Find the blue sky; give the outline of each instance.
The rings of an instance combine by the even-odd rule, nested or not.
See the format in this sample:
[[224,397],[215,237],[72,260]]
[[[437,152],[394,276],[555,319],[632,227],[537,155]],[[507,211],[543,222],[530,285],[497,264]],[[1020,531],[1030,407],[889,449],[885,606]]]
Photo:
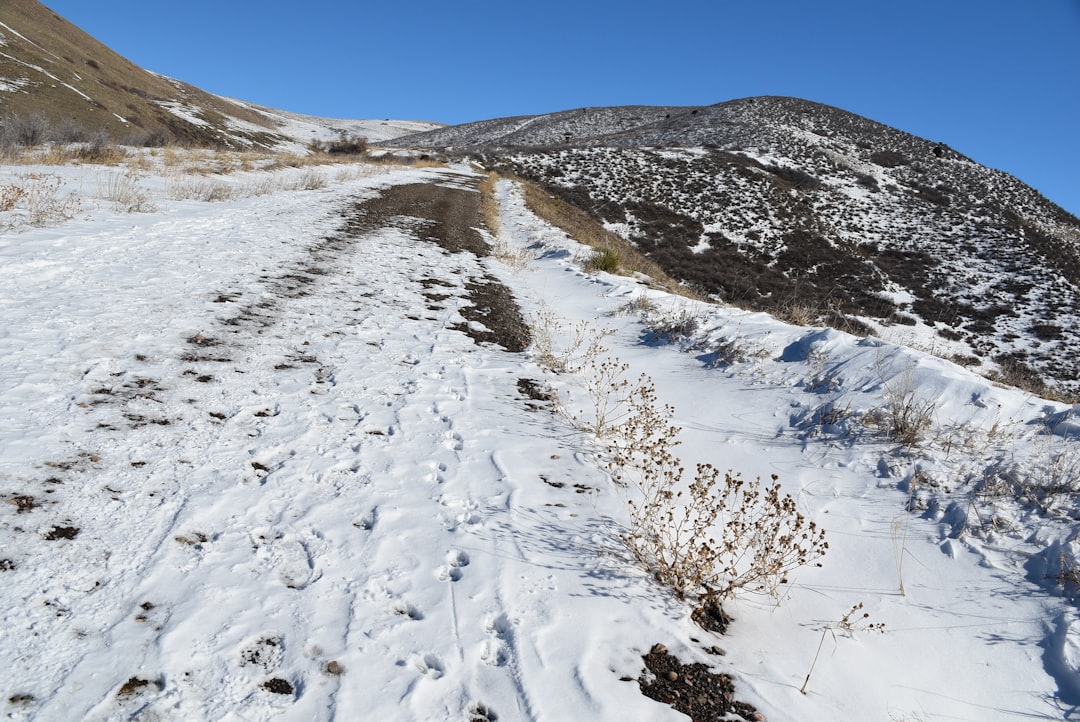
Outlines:
[[754,95],[790,95],[833,105],[950,146],[981,163],[1014,174],[1077,216],[1080,208],[1080,0],[909,0],[899,3],[846,0],[668,0],[664,1],[558,0],[536,3],[481,0],[389,2],[188,0],[181,4],[126,0],[45,0],[45,4],[136,64],[218,93],[278,108],[327,117],[418,119],[453,123],[590,106],[631,104],[702,105]]

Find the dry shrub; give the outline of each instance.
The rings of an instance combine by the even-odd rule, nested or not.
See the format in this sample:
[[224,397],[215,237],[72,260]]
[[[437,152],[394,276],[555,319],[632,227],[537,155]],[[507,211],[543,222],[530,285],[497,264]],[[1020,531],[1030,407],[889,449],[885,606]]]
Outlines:
[[678,308],[662,313],[653,313],[646,318],[645,323],[649,339],[654,342],[663,343],[678,343],[692,340],[697,333],[701,325],[702,319],[700,315],[687,308]]
[[589,272],[604,272],[614,274],[618,272],[622,265],[622,257],[620,253],[616,248],[610,247],[603,247],[595,250],[585,263],[585,269]]
[[296,182],[294,186],[295,190],[316,190],[324,188],[328,185],[328,180],[325,174],[314,169],[307,169]]
[[100,196],[104,199],[111,202],[115,210],[130,213],[155,211],[156,207],[151,200],[148,192],[140,186],[138,173],[129,171],[124,173],[110,173],[99,179],[98,183]]
[[0,185],[0,212],[5,212],[13,210],[16,206],[26,195],[26,191],[23,187],[13,184]]
[[169,184],[167,193],[170,199],[177,200],[194,200],[206,202],[218,202],[230,200],[234,197],[236,192],[233,186],[226,183],[199,178],[185,178]]
[[679,598],[697,598],[714,602],[733,597],[738,591],[753,591],[777,597],[780,585],[787,583],[790,572],[823,556],[828,547],[823,530],[799,512],[794,498],[782,492],[776,476],[763,487],[761,480],[747,481],[732,471],[722,472],[711,464],[698,464],[692,481],[684,488],[685,469],[674,452],[681,429],[668,421],[675,412],[671,406],[659,406],[652,382],[646,379],[632,390],[625,421],[612,433],[612,457],[609,468],[613,478],[621,484],[634,487],[641,496],[630,501],[630,525],[620,539],[630,555],[658,581],[672,589]]
[[885,385],[886,406],[883,412],[883,417],[879,418],[889,436],[906,447],[915,447],[921,443],[925,434],[932,426],[936,405],[933,400],[922,398],[917,392],[909,369],[899,380]]
[[81,210],[81,201],[74,192],[62,193],[62,180],[58,176],[46,174],[31,174],[24,177],[28,182],[25,187],[26,194],[24,199],[30,225],[39,227],[55,225],[75,217]]
[[568,331],[555,314],[549,311],[540,311],[530,316],[530,332],[532,340],[532,354],[538,364],[555,373],[579,374],[588,366],[597,362],[606,352],[603,346],[604,339],[613,334],[615,330],[607,328],[599,328],[587,321],[580,321]]

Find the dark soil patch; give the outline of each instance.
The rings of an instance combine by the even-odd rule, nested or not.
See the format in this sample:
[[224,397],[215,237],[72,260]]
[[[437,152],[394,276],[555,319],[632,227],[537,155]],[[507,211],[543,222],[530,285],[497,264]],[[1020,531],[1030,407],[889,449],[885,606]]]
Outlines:
[[727,615],[719,604],[715,602],[706,602],[692,611],[691,618],[698,626],[705,630],[719,634],[726,633],[727,628],[733,620],[729,615]]
[[486,277],[483,281],[465,283],[472,305],[461,308],[460,313],[469,321],[483,325],[486,330],[482,330],[471,324],[459,324],[453,327],[461,331],[478,343],[488,342],[494,343],[511,352],[523,352],[530,344],[530,332],[509,289],[491,277]]
[[9,501],[16,506],[17,512],[21,514],[29,512],[38,506],[38,504],[32,495],[15,495],[10,497]]
[[263,683],[262,687],[267,690],[275,694],[288,695],[294,694],[294,688],[287,680],[280,678],[272,678]]
[[51,541],[63,539],[70,540],[76,538],[80,531],[80,528],[69,526],[54,526],[51,530],[46,533],[44,538]]
[[131,677],[128,681],[123,684],[117,692],[117,696],[122,697],[130,696],[151,685],[157,687],[157,683],[136,677]]
[[523,396],[533,401],[545,403],[549,403],[553,400],[552,393],[538,382],[532,379],[526,378],[519,378],[516,385],[519,392]]
[[639,687],[644,695],[689,716],[693,722],[711,722],[715,720],[730,719],[729,715],[736,715],[750,722],[764,722],[764,717],[752,705],[734,700],[734,685],[728,675],[711,672],[707,666],[701,663],[683,664],[677,657],[670,655],[664,645],[658,643],[643,657],[647,672],[638,679]]

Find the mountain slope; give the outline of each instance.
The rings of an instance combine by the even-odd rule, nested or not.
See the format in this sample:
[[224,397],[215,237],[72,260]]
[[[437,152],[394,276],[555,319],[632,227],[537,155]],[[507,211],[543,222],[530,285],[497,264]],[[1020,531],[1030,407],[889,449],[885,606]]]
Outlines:
[[832,107],[793,98],[761,96],[704,107],[586,109],[454,127],[398,139],[392,144],[446,148],[481,156],[490,164],[539,182],[631,240],[673,275],[720,300],[918,344],[973,367],[1074,393],[1080,390],[1078,369],[1060,361],[1080,354],[1080,221],[1010,175],[984,167],[947,147]]
[[0,6],[0,116],[41,116],[55,128],[64,127],[70,136],[102,132],[115,141],[138,144],[169,142],[229,148],[283,148],[341,134],[361,133],[374,141],[438,127],[436,123],[379,121],[342,121],[314,118],[272,110],[210,94],[194,86],[141,69],[35,0],[6,0]]

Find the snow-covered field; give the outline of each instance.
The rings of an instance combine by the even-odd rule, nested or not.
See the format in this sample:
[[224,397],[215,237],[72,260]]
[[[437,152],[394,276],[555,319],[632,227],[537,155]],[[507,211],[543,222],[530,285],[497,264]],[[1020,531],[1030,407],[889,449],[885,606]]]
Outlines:
[[[221,203],[184,199],[171,175],[84,167],[0,167],[0,186],[44,184],[65,208],[48,227],[33,227],[26,202],[0,215],[0,340],[0,594],[7,619],[0,629],[0,707],[10,719],[685,720],[638,691],[643,655],[658,641],[686,662],[704,662],[735,677],[736,695],[771,721],[1072,719],[1080,715],[1080,630],[1073,600],[1080,574],[1074,554],[1080,459],[1077,410],[997,386],[943,360],[867,338],[781,324],[767,316],[662,295],[626,278],[581,271],[582,248],[527,212],[513,184],[500,182],[501,245],[531,259],[522,269],[422,242],[415,224],[356,232],[347,223],[351,207],[395,183],[460,184],[468,169],[284,169],[197,180],[235,187]],[[461,275],[483,266],[514,290],[525,313],[543,316],[558,343],[582,320],[607,330],[606,352],[654,380],[661,402],[673,404],[685,463],[705,461],[750,477],[776,475],[804,512],[827,530],[829,549],[820,567],[801,567],[782,588],[780,600],[745,593],[724,606],[736,620],[722,637],[701,630],[690,620],[690,608],[610,550],[627,513],[626,495],[600,467],[594,441],[551,412],[531,410],[517,383],[526,378],[560,391],[569,409],[584,401],[581,379],[547,372],[534,357],[476,344],[451,326],[463,323]],[[906,402],[934,419],[915,446],[901,445],[880,428]],[[691,333],[673,343],[657,343],[646,328],[687,316]],[[134,188],[142,204],[119,203]]]

